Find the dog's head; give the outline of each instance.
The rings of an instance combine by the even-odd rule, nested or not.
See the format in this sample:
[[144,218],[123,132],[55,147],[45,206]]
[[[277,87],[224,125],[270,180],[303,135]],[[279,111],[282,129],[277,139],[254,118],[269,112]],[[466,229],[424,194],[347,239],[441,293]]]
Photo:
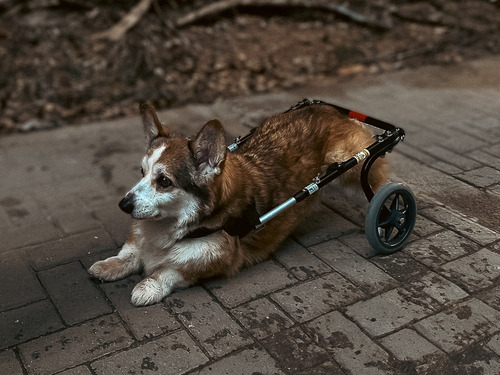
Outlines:
[[206,123],[193,140],[175,135],[167,128],[161,124],[153,107],[143,103],[140,107],[146,139],[147,150],[142,162],[142,178],[126,195],[119,203],[121,209],[136,219],[148,219],[152,220],[173,219],[182,225],[199,220],[200,216],[212,208],[211,197],[211,186],[221,173],[226,154],[226,147],[223,127],[219,121],[213,120]]

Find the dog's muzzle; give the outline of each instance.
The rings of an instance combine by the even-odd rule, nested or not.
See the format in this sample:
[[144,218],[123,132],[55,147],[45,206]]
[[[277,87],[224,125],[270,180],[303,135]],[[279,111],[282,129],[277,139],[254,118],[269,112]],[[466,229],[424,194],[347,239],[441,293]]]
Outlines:
[[131,214],[134,209],[133,197],[132,193],[131,195],[126,195],[119,203],[119,208],[128,214]]

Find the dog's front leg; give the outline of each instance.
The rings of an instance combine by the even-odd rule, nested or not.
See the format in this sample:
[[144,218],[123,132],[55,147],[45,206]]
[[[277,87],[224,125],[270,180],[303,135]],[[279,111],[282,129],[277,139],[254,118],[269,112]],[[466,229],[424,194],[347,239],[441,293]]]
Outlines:
[[132,304],[139,306],[148,305],[159,302],[164,298],[172,293],[174,289],[187,287],[191,284],[183,278],[181,273],[173,269],[169,268],[156,271],[153,274],[146,278],[136,285],[132,292],[131,299]]
[[92,276],[103,281],[114,281],[125,277],[131,274],[139,272],[140,270],[139,250],[133,242],[126,242],[117,256],[110,257],[105,260],[94,263],[88,271]]

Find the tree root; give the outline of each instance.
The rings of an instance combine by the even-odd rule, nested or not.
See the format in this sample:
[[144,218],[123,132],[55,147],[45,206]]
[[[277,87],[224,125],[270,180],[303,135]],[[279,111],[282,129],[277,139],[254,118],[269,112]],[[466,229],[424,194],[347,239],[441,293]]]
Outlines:
[[151,5],[153,0],[140,0],[138,4],[133,7],[119,22],[114,25],[109,29],[105,31],[94,34],[91,37],[92,40],[97,40],[106,39],[112,41],[117,41],[121,39],[127,32],[129,30],[135,26],[149,9]]
[[323,11],[332,13],[348,19],[359,24],[380,30],[388,30],[392,27],[384,23],[374,21],[364,16],[345,7],[315,0],[220,0],[193,11],[178,19],[176,25],[179,29],[196,23],[208,18],[212,18],[226,11],[246,7],[265,7],[288,8],[297,8]]

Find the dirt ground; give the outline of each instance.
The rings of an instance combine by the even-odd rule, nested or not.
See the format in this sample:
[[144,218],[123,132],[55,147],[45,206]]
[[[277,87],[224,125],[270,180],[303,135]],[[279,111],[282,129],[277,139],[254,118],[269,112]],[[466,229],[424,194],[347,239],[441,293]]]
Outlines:
[[[453,0],[413,1],[409,0],[343,1],[334,2],[346,8],[330,10],[319,7],[303,7],[309,0],[289,0],[287,5],[275,6],[276,0],[250,2],[238,1],[240,5],[182,26],[178,20],[214,1],[198,0],[152,0],[135,25],[120,37],[111,39],[102,34],[120,22],[141,1],[137,0],[0,0],[0,134],[32,131],[138,113],[137,102],[151,100],[159,109],[195,102],[210,102],[229,97],[288,89],[328,77],[343,78],[354,75],[371,75],[391,70],[416,67],[425,64],[450,64],[500,52],[500,0],[457,1]],[[332,4],[330,0],[315,0],[315,4]]]

